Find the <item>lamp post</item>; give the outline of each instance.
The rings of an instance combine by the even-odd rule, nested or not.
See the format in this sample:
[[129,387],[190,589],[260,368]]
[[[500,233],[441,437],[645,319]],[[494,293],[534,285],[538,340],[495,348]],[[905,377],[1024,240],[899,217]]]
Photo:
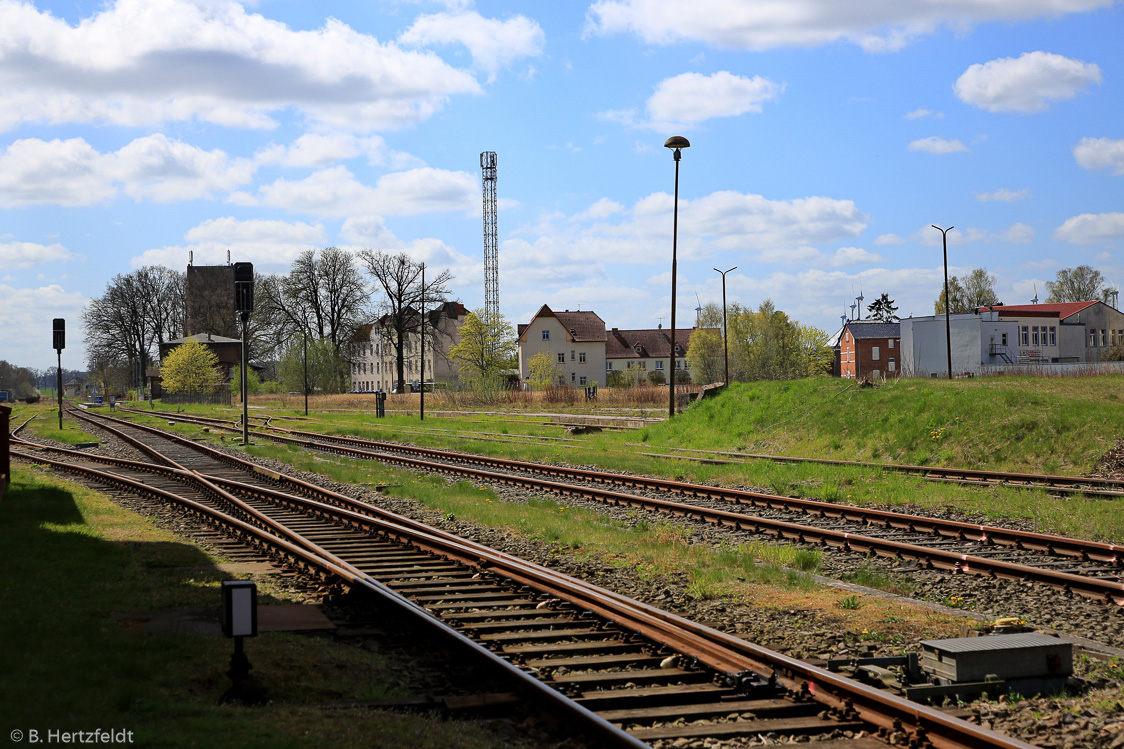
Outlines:
[[421,389],[420,396],[419,421],[424,421],[425,369],[424,364],[425,352],[425,264],[421,263],[421,295],[420,302],[421,310],[420,333],[420,385]]
[[674,418],[676,403],[676,347],[675,343],[676,329],[676,286],[677,264],[677,224],[679,173],[679,165],[681,158],[681,150],[690,146],[689,141],[683,136],[673,136],[668,139],[663,146],[673,150],[673,157],[675,164],[674,200],[673,223],[673,246],[671,276],[671,312],[670,357],[669,419]]
[[308,332],[306,328],[302,330],[303,352],[303,380],[304,402],[304,415],[308,417],[308,399],[309,389],[308,366]]
[[943,248],[944,270],[945,315],[946,321],[946,343],[947,357],[948,379],[953,380],[951,348],[950,317],[950,306],[951,302],[949,292],[947,254],[947,232],[953,229],[953,226],[943,229],[936,225],[930,225],[942,233]]
[[726,314],[726,274],[736,269],[736,266],[724,271],[714,268],[715,271],[721,274],[722,278],[723,306],[723,318],[722,329],[724,353],[724,385],[728,386],[729,382],[728,363],[727,321]]

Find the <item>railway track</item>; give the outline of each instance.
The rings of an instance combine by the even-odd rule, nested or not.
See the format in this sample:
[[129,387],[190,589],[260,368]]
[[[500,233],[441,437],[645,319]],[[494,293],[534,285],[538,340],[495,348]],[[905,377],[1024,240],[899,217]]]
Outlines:
[[[629,507],[702,520],[720,526],[759,532],[784,540],[906,560],[929,569],[1037,582],[1106,603],[1124,604],[1124,546],[943,519],[661,479],[510,460],[355,438],[270,427],[268,431],[254,434],[282,443],[405,466],[411,469],[435,471]],[[667,500],[667,495],[678,495],[682,501]]]
[[97,481],[160,497],[311,574],[321,575],[370,592],[402,608],[430,630],[457,641],[566,715],[604,742],[626,746],[768,734],[825,738],[824,747],[865,749],[890,744],[924,747],[1025,747],[1029,745],[888,694],[649,606],[294,478],[267,470],[216,450],[141,425],[109,424],[99,417],[99,426],[147,451],[149,461],[131,461],[21,443],[13,456],[94,477]]
[[[1114,498],[1124,497],[1124,479],[1054,475],[942,467],[798,457],[725,451],[712,451],[684,448],[667,448],[671,453],[658,453],[642,452],[638,454],[650,457],[714,464],[737,464],[755,461],[768,461],[776,463],[810,463],[849,468],[853,467],[913,475],[933,481],[981,487],[1001,486],[1010,488],[1043,489],[1060,494],[1082,494],[1093,497]],[[202,417],[186,417],[182,415],[155,412],[162,416],[218,426],[230,425],[234,422]],[[153,413],[134,409],[120,409],[132,413]],[[268,417],[256,417],[268,428]],[[638,443],[628,443],[633,446],[645,447]],[[538,438],[559,440],[565,438]]]

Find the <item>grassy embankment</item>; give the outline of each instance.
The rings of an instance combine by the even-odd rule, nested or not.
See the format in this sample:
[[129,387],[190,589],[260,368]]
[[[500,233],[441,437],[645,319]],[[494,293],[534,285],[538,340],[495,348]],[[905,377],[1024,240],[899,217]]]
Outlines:
[[[217,606],[220,580],[236,576],[222,571],[217,560],[95,493],[18,466],[0,508],[0,548],[5,549],[4,584],[0,591],[0,637],[4,650],[4,678],[0,680],[0,723],[6,737],[14,730],[37,730],[43,742],[49,730],[123,729],[132,731],[135,743],[148,746],[279,747],[348,746],[485,747],[494,745],[496,736],[471,724],[367,710],[340,711],[309,706],[343,700],[381,699],[404,696],[384,656],[319,638],[266,632],[245,645],[256,675],[267,687],[273,703],[256,708],[217,705],[216,701],[229,684],[225,676],[231,651],[230,641],[220,636],[150,633],[111,618],[110,613]],[[267,578],[258,582],[261,604],[277,602]]]

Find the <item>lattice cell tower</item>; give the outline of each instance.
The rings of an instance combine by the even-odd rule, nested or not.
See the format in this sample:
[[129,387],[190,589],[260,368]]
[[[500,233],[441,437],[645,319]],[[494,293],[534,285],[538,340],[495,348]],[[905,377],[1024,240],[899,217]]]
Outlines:
[[480,153],[480,162],[482,178],[483,200],[484,273],[485,287],[485,311],[490,321],[498,320],[499,310],[497,217],[497,153],[489,151]]

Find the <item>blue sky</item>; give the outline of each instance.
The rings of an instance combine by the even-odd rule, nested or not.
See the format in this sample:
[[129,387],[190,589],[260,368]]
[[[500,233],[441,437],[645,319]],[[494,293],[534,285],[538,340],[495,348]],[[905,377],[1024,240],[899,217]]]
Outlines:
[[833,332],[855,294],[892,296],[902,316],[930,314],[942,280],[940,234],[930,224],[950,225],[950,273],[983,267],[995,275],[1001,301],[1026,304],[1060,268],[1086,263],[1124,284],[1124,54],[1124,5],[1114,0],[695,0],[688,8],[672,0],[610,0],[541,3],[461,0],[309,3],[295,0],[146,0],[35,2],[0,1],[0,358],[25,366],[52,366],[51,318],[68,318],[67,367],[84,365],[79,314],[114,276],[151,263],[184,269],[190,250],[197,265],[250,260],[260,272],[282,272],[301,250],[329,246],[400,250],[454,273],[453,293],[472,309],[483,305],[480,151],[499,153],[500,305],[510,322],[526,322],[539,306],[596,311],[610,327],[641,328],[669,322],[673,160],[662,142],[673,134],[691,139],[681,163],[677,318],[691,324],[696,304],[722,300],[718,268],[739,267],[727,279],[728,299],[754,307],[767,297],[796,320]]

